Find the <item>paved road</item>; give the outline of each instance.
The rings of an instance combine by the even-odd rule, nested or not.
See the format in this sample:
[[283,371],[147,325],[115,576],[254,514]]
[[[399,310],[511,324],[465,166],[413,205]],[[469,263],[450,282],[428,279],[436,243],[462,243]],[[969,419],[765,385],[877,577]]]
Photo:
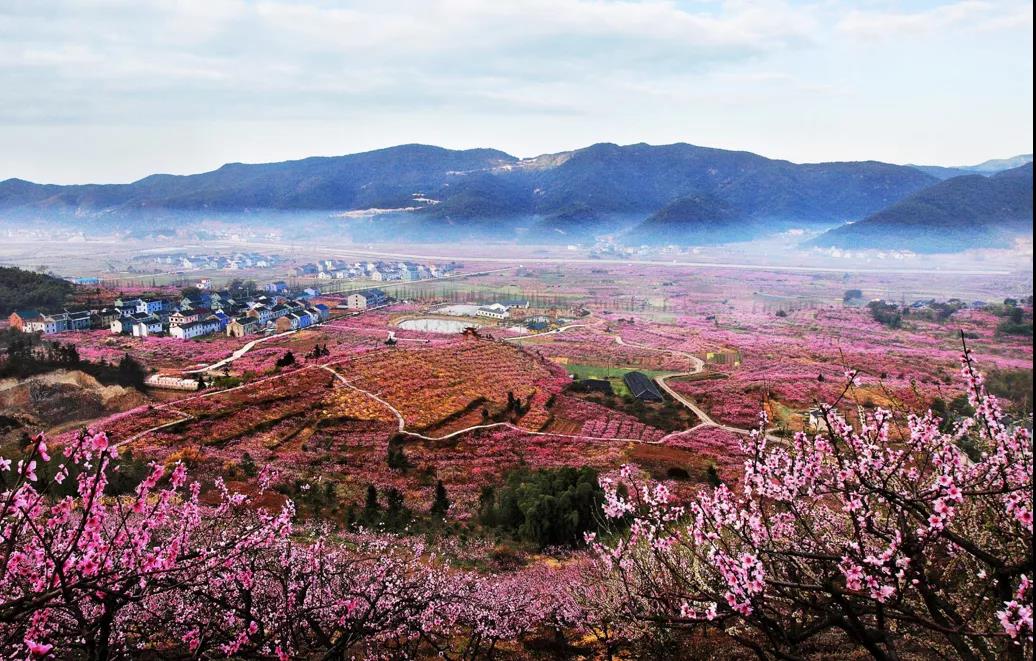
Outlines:
[[827,266],[712,262],[698,261],[657,260],[563,257],[478,257],[470,255],[434,255],[400,252],[377,251],[360,249],[334,249],[335,254],[433,261],[468,261],[476,263],[506,263],[520,266],[528,264],[606,264],[675,267],[688,267],[789,272],[819,272],[842,273],[849,272],[886,274],[959,275],[1009,275],[1012,271],[1003,269],[881,268],[856,266],[851,264]]
[[262,337],[248,342],[229,356],[213,364],[185,371],[184,374],[190,374],[214,371],[242,357],[258,344],[271,340],[293,334],[298,331],[292,330],[281,333]]

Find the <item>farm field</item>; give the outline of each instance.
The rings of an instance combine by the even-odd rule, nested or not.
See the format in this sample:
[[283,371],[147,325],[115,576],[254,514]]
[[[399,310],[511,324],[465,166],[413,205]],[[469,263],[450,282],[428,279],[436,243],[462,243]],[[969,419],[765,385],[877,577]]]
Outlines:
[[39,2],[4,2],[0,175],[0,659],[31,661],[744,661],[1011,661],[1034,658],[1033,307],[1032,0],[954,0],[839,2],[640,0],[377,2],[330,0],[63,1],[58,12]]
[[[526,462],[544,466],[581,462],[614,469],[624,460],[641,461],[655,477],[671,469],[676,488],[687,489],[701,482],[702,465],[728,465],[737,452],[736,433],[689,451],[679,432],[716,425],[749,431],[765,410],[772,429],[802,430],[810,408],[839,397],[847,369],[857,371],[856,398],[866,406],[917,407],[954,399],[961,331],[980,365],[1004,372],[1032,370],[1032,348],[1028,338],[998,334],[996,311],[966,308],[941,321],[918,316],[893,329],[876,322],[866,307],[842,304],[845,278],[824,274],[737,273],[593,267],[558,270],[524,268],[478,276],[457,289],[463,299],[480,287],[532,301],[546,291],[564,289],[563,296],[532,312],[559,318],[552,333],[500,333],[496,339],[405,330],[396,323],[452,303],[443,293],[355,316],[338,317],[321,326],[262,342],[218,372],[235,385],[185,396],[163,395],[153,403],[92,423],[144,456],[170,461],[187,456],[213,478],[233,467],[246,452],[255,461],[274,463],[299,479],[342,483],[342,499],[359,498],[361,487],[376,481],[394,484],[418,500],[438,478],[462,493],[456,515],[471,517],[476,487],[488,481],[486,469],[457,470],[479,453],[498,457],[491,473],[497,480],[511,467]],[[214,338],[186,342],[167,338],[125,338],[94,331],[72,337],[84,357],[114,361],[127,352],[152,369],[175,374],[218,362],[246,344],[245,338]],[[700,408],[697,413],[667,394],[665,404],[653,405],[633,401],[621,375],[634,370],[666,381],[671,390]],[[390,438],[401,432],[415,470],[401,473],[382,466]],[[570,392],[573,379],[602,378],[611,382],[615,396]],[[941,285],[947,295],[965,287],[967,297],[990,296],[994,284],[950,279]],[[866,288],[888,290],[893,284],[887,276],[854,276]],[[290,368],[274,365],[288,350],[300,359]],[[302,358],[318,345],[328,349],[326,357]],[[556,302],[570,297],[574,303],[557,309]],[[484,439],[477,451],[469,437]],[[391,330],[397,344],[384,344]]]
[[[131,465],[185,466],[199,483],[202,502],[217,503],[226,487],[273,503],[294,502],[298,522],[363,536],[369,528],[401,544],[420,542],[489,581],[521,581],[533,576],[565,594],[583,585],[593,554],[581,534],[560,544],[535,541],[549,532],[501,524],[528,496],[536,479],[588,470],[599,480],[644,480],[661,486],[672,501],[683,503],[715,487],[741,489],[752,430],[763,428],[765,439],[779,447],[791,443],[794,431],[816,431],[815,407],[831,403],[851,421],[887,408],[903,423],[908,413],[934,408],[952,415],[964,410],[959,360],[962,337],[1013,421],[1032,426],[1032,336],[1004,333],[1005,298],[1031,284],[1021,275],[1017,281],[925,277],[925,290],[906,276],[790,273],[592,265],[505,270],[410,292],[410,299],[358,314],[335,314],[327,323],[261,340],[217,336],[196,340],[122,337],[94,331],[59,336],[87,360],[114,363],[126,354],[164,376],[202,377],[208,385],[198,392],[147,391],[118,413],[55,429],[50,441],[55,447],[75,444],[80,426],[104,432]],[[540,332],[490,326],[453,334],[401,328],[400,320],[434,317],[446,305],[471,315],[480,295],[529,301],[529,308],[513,312],[548,320]],[[883,323],[863,302],[842,300],[852,288],[900,299],[896,324]],[[642,372],[659,387],[663,402],[634,399],[621,378],[632,370]],[[583,379],[607,379],[611,395],[579,386]],[[548,518],[562,500],[552,496],[535,510]],[[17,435],[8,432],[1,455],[17,452]],[[1021,300],[1022,318],[1031,324],[1031,299]],[[947,314],[941,302],[960,299]],[[273,474],[271,493],[260,484]]]

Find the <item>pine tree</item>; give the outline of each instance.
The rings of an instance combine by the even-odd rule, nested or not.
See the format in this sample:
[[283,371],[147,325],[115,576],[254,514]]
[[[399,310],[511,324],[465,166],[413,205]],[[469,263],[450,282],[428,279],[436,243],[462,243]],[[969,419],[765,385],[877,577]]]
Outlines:
[[402,440],[399,436],[394,436],[389,441],[387,451],[387,463],[390,468],[397,470],[405,471],[411,467],[409,460],[406,456]]
[[446,489],[442,480],[438,480],[435,489],[433,502],[431,508],[431,514],[435,516],[444,517],[450,506],[450,502],[448,499]]
[[385,519],[386,527],[398,530],[404,526],[409,518],[409,511],[405,506],[403,493],[398,489],[394,487],[390,487],[385,493],[386,502]]
[[375,523],[380,517],[380,506],[378,500],[378,495],[376,487],[371,483],[367,488],[364,506],[361,517],[361,522],[368,526]]
[[240,466],[245,475],[249,477],[255,477],[258,473],[258,468],[252,456],[248,452],[244,452],[240,462]]

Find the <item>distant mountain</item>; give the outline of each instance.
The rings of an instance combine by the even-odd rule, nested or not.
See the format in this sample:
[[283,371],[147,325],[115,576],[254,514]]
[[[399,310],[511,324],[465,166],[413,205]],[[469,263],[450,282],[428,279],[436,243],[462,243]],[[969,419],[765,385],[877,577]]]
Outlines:
[[873,162],[808,164],[804,165],[765,158],[756,154],[680,144],[660,146],[599,144],[579,150],[521,161],[507,171],[508,176],[524,178],[535,193],[534,212],[546,215],[581,205],[602,214],[631,213],[649,216],[668,204],[688,195],[712,195],[739,209],[745,217],[803,223],[829,224],[875,211],[933,182],[931,178],[910,168]]
[[672,202],[630,230],[630,242],[648,244],[710,244],[742,239],[746,237],[743,225],[743,214],[721,199],[707,195],[691,195]]
[[950,252],[979,247],[1007,247],[1018,236],[1032,235],[1033,201],[1033,166],[1031,162],[1023,166],[1001,172],[989,177],[973,174],[956,177],[939,182],[855,223],[831,230],[814,239],[810,244],[823,247],[851,248],[908,249],[920,252]]
[[993,174],[1007,170],[1014,169],[1033,162],[1033,154],[1024,154],[1009,158],[1001,159],[992,159],[976,165],[960,168],[973,172],[982,174],[984,173]]
[[439,190],[458,173],[484,170],[515,161],[514,157],[496,150],[484,149],[457,151],[422,145],[405,145],[396,147],[340,157],[317,157],[272,164],[227,164],[212,172],[187,176],[153,175],[130,184],[57,186],[33,184],[19,180],[0,181],[0,210],[27,206],[54,212],[69,212],[77,215],[150,212],[162,210],[199,210],[233,212],[264,210],[341,210],[406,207],[413,205],[413,194]]
[[539,217],[530,228],[530,240],[537,239],[545,243],[566,243],[617,229],[622,223],[617,223],[614,215],[600,213],[586,204],[576,203],[555,213]]
[[[430,237],[443,240],[491,237],[575,241],[628,228],[646,220],[648,230],[659,224],[676,223],[684,211],[693,220],[693,201],[720,214],[730,233],[706,233],[725,240],[749,239],[756,231],[806,225],[825,228],[870,215],[934,183],[937,179],[912,167],[873,162],[798,164],[747,153],[682,144],[660,146],[599,144],[576,150],[521,160],[495,149],[451,150],[422,145],[407,145],[347,156],[314,158],[270,164],[229,164],[211,172],[186,176],[154,175],[130,184],[58,186],[15,180],[0,182],[0,219],[56,219],[82,227],[97,226],[132,229],[146,223],[175,221],[181,228],[214,216],[246,214],[256,222],[272,213],[289,230],[348,232],[364,240]],[[363,210],[395,210],[370,218],[357,218]],[[288,213],[305,217],[305,224],[295,229]]]
[[473,218],[486,210],[495,214],[555,214],[581,204],[600,213],[639,212],[652,213],[674,200],[693,193],[717,195],[753,215],[831,222],[873,211],[932,182],[913,168],[873,162],[800,165],[747,153],[679,144],[662,146],[597,144],[580,150],[520,160],[500,151],[485,149],[455,151],[420,145],[407,145],[347,156],[315,158],[271,164],[229,164],[211,172],[188,176],[154,175],[130,184],[59,186],[34,184],[19,180],[0,181],[0,210],[28,206],[49,210],[70,209],[80,213],[166,209],[200,209],[234,211],[265,209],[323,209],[340,211],[410,205],[413,194],[420,193],[443,202],[458,196],[458,202],[435,213]]
[[913,166],[923,172],[939,179],[947,179],[968,174],[978,174],[991,175],[1002,171],[1019,167],[1033,161],[1033,154],[1025,154],[1003,159],[992,159],[976,165],[966,166],[927,166],[921,165]]

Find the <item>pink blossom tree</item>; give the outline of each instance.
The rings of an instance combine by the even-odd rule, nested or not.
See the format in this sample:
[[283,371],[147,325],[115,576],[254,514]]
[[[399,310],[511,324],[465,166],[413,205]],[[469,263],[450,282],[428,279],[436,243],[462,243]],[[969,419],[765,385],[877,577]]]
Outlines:
[[[544,571],[525,571],[497,578],[457,569],[415,540],[368,533],[339,533],[327,527],[294,527],[292,502],[270,512],[216,481],[217,504],[203,505],[198,482],[188,484],[185,466],[176,463],[170,470],[155,463],[131,495],[107,493],[110,473],[120,469],[118,453],[103,433],[82,435],[53,458],[44,437],[38,437],[20,460],[0,459],[0,648],[5,656],[103,659],[147,653],[182,658],[241,656],[283,659],[316,654],[329,658],[408,658],[427,653],[454,659],[490,655],[499,641],[514,639],[541,627],[569,627],[576,608],[566,589],[567,583]],[[261,492],[269,486],[272,475],[265,470],[258,479]]]
[[[794,658],[826,644],[858,646],[882,660],[921,655],[970,659],[1032,655],[1033,454],[1030,431],[1006,424],[995,397],[988,395],[965,346],[961,368],[975,416],[959,421],[951,433],[942,433],[932,412],[900,418],[880,409],[851,425],[832,406],[825,409],[824,431],[812,436],[801,432],[788,442],[779,442],[759,430],[744,440],[744,478],[739,494],[723,486],[699,492],[688,504],[676,503],[664,485],[640,484],[630,468],[604,481],[607,517],[629,521],[629,532],[613,544],[594,543],[599,557],[625,592],[623,614],[628,620],[674,628],[716,627],[761,657]],[[849,374],[848,394],[856,374]]]
[[189,578],[204,579],[217,567],[236,564],[253,551],[289,534],[293,510],[289,504],[276,514],[257,509],[244,516],[245,497],[222,490],[223,497],[217,507],[203,508],[199,501],[199,483],[186,484],[186,469],[179,463],[170,472],[156,463],[131,495],[107,495],[110,473],[118,468],[118,452],[104,433],[84,434],[53,458],[43,436],[37,437],[24,457],[12,465],[12,460],[0,457],[0,641],[0,647],[34,656],[79,654],[100,660],[132,644],[125,623],[141,618],[149,600],[180,592]]

